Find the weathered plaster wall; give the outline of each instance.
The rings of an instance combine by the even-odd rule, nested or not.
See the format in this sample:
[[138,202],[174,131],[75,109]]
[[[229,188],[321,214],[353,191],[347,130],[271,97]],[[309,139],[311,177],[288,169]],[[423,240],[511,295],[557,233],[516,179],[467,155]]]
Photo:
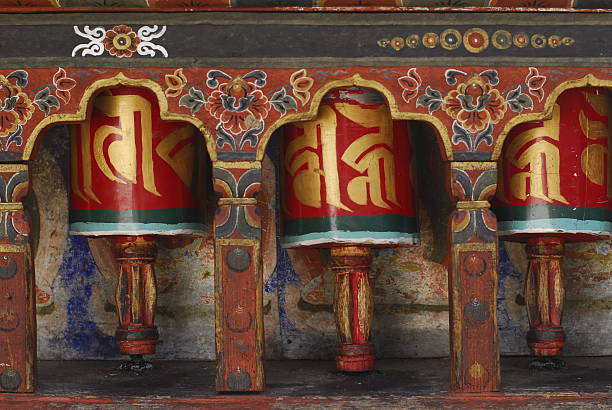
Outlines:
[[[35,216],[38,210],[41,216],[33,222],[39,229],[36,250],[38,347],[40,359],[118,358],[113,336],[115,328],[114,298],[115,272],[106,241],[67,236],[67,175],[69,140],[64,127],[58,127],[49,131],[33,165],[33,192],[29,205]],[[376,251],[371,274],[375,300],[374,340],[380,357],[417,357],[446,356],[448,352],[448,310],[447,273],[444,265],[429,261],[436,249],[431,220],[437,218],[434,211],[421,204],[422,246]],[[332,358],[335,344],[335,328],[332,310],[333,278],[327,264],[328,252],[315,250],[281,250],[276,243],[276,224],[266,225],[264,291],[267,355],[272,358]],[[161,333],[157,357],[169,359],[214,359],[213,243],[210,236],[190,242],[175,240],[158,242],[159,252],[156,268],[159,294],[156,322]],[[566,353],[570,355],[612,355],[612,240],[594,243],[568,245],[563,265],[567,273],[567,305],[564,323],[568,337]],[[506,243],[501,249],[498,314],[502,352],[506,354],[528,354],[524,338],[527,326],[522,290],[522,280],[526,267],[524,248],[519,244]],[[264,169],[267,181],[276,178],[273,163],[267,160]],[[267,184],[266,197],[276,198],[274,184]],[[265,213],[273,215],[278,204],[271,202]]]

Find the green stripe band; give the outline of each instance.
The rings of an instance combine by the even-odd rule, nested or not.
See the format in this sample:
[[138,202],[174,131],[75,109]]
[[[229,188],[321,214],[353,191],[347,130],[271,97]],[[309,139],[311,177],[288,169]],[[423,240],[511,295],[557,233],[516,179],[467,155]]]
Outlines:
[[195,209],[183,208],[172,208],[168,209],[142,210],[70,210],[70,220],[71,224],[78,223],[110,223],[133,224],[170,224],[193,223],[202,223],[202,213]]
[[612,221],[612,210],[608,209],[595,208],[575,207],[559,205],[514,205],[492,208],[497,217],[498,221],[524,221],[554,219],[563,219],[586,220],[608,222]]
[[321,234],[343,231],[347,233],[356,232],[361,234],[366,233],[378,233],[378,235],[383,237],[388,233],[392,238],[398,234],[413,234],[418,233],[418,230],[416,218],[402,215],[356,215],[354,216],[343,216],[312,218],[302,218],[290,220],[285,220],[283,227],[285,236],[299,236],[316,233]]

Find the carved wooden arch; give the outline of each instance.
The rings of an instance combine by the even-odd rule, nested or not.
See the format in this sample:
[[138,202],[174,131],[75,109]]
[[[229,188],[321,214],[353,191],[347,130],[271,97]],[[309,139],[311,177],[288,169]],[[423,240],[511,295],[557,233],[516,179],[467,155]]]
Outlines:
[[87,119],[89,107],[98,92],[106,88],[118,86],[134,86],[147,89],[152,92],[156,96],[159,107],[161,119],[171,121],[181,121],[190,123],[196,127],[203,135],[207,152],[213,162],[216,158],[216,151],[214,147],[214,141],[211,133],[201,120],[196,117],[189,115],[170,112],[168,109],[168,102],[163,90],[159,84],[152,80],[141,78],[129,78],[121,72],[112,77],[97,80],[87,86],[82,95],[76,113],[58,113],[49,115],[36,124],[27,139],[23,153],[23,161],[30,161],[42,131],[50,126],[62,123],[75,122],[80,122]]
[[492,160],[497,160],[502,152],[504,144],[508,134],[512,128],[520,124],[528,122],[551,119],[554,105],[561,94],[567,90],[591,86],[594,87],[607,87],[612,88],[612,80],[599,79],[594,74],[588,74],[581,78],[565,81],[556,86],[550,93],[546,99],[543,110],[537,112],[526,114],[520,114],[508,121],[500,133],[492,154]]
[[452,147],[447,129],[442,122],[436,117],[430,114],[425,114],[408,111],[409,112],[400,111],[394,94],[384,85],[377,81],[365,79],[358,73],[350,77],[344,79],[329,81],[317,90],[311,100],[310,107],[307,111],[290,114],[279,119],[270,125],[262,137],[257,150],[257,160],[262,161],[268,144],[274,131],[287,124],[294,122],[311,120],[317,117],[321,101],[328,92],[336,88],[351,86],[363,87],[375,90],[383,95],[394,120],[414,120],[423,121],[429,123],[436,131],[442,151],[447,161],[452,160]]

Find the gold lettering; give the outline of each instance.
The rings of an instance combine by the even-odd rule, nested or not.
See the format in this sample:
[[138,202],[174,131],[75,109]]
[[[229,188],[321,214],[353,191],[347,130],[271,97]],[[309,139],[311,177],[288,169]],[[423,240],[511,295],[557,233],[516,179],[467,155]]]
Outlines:
[[[347,186],[349,198],[354,202],[360,205],[366,205],[368,201],[368,195],[374,205],[388,209],[393,208],[387,201],[399,206],[395,188],[395,163],[392,151],[393,145],[393,124],[385,105],[375,109],[365,109],[359,106],[343,103],[338,103],[335,108],[343,115],[352,121],[361,125],[366,128],[378,128],[377,132],[366,134],[352,142],[341,157],[344,162],[359,172],[367,174],[352,179]],[[384,193],[381,182],[384,177]]]
[[[602,186],[605,184],[606,172],[606,163],[607,165],[607,196],[612,198],[612,163],[609,153],[609,149],[612,139],[608,124],[602,121],[592,120],[588,118],[582,110],[579,119],[581,129],[585,136],[591,140],[607,140],[608,146],[597,143],[588,145],[581,153],[581,166],[582,170],[590,181],[595,184]],[[601,116],[609,118],[610,99],[608,93],[596,94],[585,92],[585,96],[588,102],[595,112]]]
[[96,130],[94,140],[94,156],[98,166],[108,179],[125,184],[126,182],[114,174],[104,156],[104,142],[111,135],[116,135],[122,138],[110,143],[108,147],[109,160],[120,176],[135,184],[137,171],[136,132],[135,116],[136,112],[140,112],[140,121],[142,137],[141,168],[145,190],[161,197],[155,185],[152,155],[152,137],[151,106],[148,100],[138,95],[124,95],[108,96],[104,95],[97,98],[94,106],[109,117],[118,117],[120,122],[120,128],[107,125],[103,125]]
[[[73,192],[87,202],[91,199],[100,204],[102,203],[93,191],[92,176],[90,137],[90,123],[86,121],[78,125],[73,125],[71,140],[72,146],[74,147],[71,151],[72,170],[74,170],[71,174],[71,185]],[[84,194],[80,191],[79,176],[77,171],[78,161],[78,157],[77,144],[80,144],[81,159],[82,163],[80,169],[82,173]]]
[[508,160],[518,168],[523,169],[529,167],[528,171],[516,173],[511,178],[510,188],[512,195],[524,201],[527,197],[527,187],[529,181],[529,195],[550,202],[556,201],[568,204],[567,199],[560,193],[560,157],[559,148],[549,141],[541,140],[532,144],[517,158],[518,152],[529,143],[536,139],[546,137],[559,141],[560,112],[559,104],[555,104],[553,111],[553,117],[549,120],[543,122],[543,126],[531,129],[520,134],[511,142],[505,156]]
[[156,152],[174,171],[185,185],[190,187],[192,183],[193,177],[194,150],[193,143],[185,144],[182,148],[172,155],[172,151],[183,141],[192,137],[194,129],[189,125],[174,131],[163,138],[156,148]]
[[[336,131],[337,121],[335,112],[328,106],[322,106],[319,111],[319,115],[316,121],[309,121],[302,124],[296,124],[297,128],[303,128],[303,135],[292,140],[288,145],[285,157],[285,165],[289,173],[294,176],[293,188],[296,199],[306,205],[321,208],[321,175],[324,179],[327,204],[349,211],[352,210],[344,205],[341,200],[340,184],[337,164]],[[320,159],[316,152],[319,139],[321,143],[322,160],[323,170],[320,166]]]

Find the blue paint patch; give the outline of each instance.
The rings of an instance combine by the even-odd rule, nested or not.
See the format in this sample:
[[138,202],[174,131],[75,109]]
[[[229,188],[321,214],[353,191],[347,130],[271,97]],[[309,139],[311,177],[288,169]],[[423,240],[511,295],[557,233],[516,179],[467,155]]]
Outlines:
[[286,249],[282,248],[278,236],[277,238],[277,264],[271,276],[264,287],[265,293],[277,292],[280,328],[280,333],[282,339],[297,331],[295,327],[291,322],[287,314],[286,297],[286,285],[293,284],[301,288],[299,277],[293,266]]
[[118,357],[118,348],[114,337],[105,334],[97,327],[92,313],[89,308],[94,286],[100,284],[100,275],[89,248],[87,238],[79,236],[69,236],[58,275],[59,285],[68,292],[66,328],[62,331],[61,337],[53,339],[50,343],[66,348],[72,349],[82,358]]
[[524,340],[526,334],[523,330],[520,325],[513,321],[506,307],[507,303],[514,303],[514,301],[507,301],[506,289],[504,285],[504,280],[509,279],[516,281],[522,281],[522,277],[521,273],[517,271],[512,263],[506,250],[505,243],[502,241],[499,242],[499,258],[498,281],[497,306],[498,329],[502,332],[510,333],[516,338]]

